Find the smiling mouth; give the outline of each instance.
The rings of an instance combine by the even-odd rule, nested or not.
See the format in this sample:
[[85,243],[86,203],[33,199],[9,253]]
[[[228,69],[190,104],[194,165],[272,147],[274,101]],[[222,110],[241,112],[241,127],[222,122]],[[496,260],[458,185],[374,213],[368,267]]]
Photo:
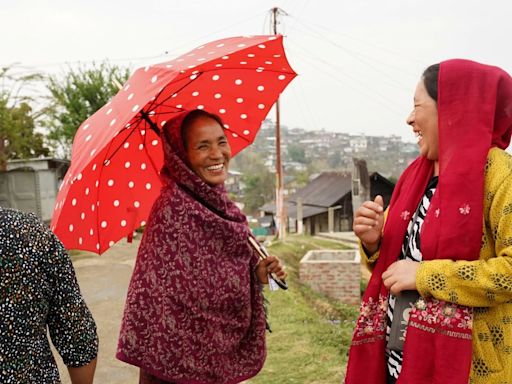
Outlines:
[[206,170],[210,172],[218,172],[224,170],[224,164],[217,164],[215,165],[211,165],[213,166],[206,167]]
[[415,132],[417,142],[419,142],[423,137],[421,131],[416,131],[418,132]]

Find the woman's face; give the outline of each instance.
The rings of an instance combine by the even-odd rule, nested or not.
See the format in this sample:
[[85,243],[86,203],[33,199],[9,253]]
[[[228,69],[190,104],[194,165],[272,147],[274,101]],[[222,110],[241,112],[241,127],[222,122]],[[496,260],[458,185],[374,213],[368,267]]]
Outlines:
[[423,79],[417,85],[414,97],[414,109],[408,117],[406,121],[412,128],[417,137],[420,155],[424,156],[430,160],[434,161],[438,161],[438,117],[436,101],[429,96],[425,87]]
[[208,117],[199,117],[191,122],[186,130],[185,135],[186,150],[191,169],[206,183],[213,186],[223,184],[227,177],[228,167],[231,156],[231,149],[223,130],[223,129],[217,121]]

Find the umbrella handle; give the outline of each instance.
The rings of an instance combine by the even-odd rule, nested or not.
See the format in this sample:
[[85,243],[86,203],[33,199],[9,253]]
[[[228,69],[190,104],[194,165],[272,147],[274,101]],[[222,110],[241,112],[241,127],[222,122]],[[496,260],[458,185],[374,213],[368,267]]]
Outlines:
[[[248,239],[249,242],[252,246],[257,252],[262,260],[267,258],[269,255],[266,249],[253,238],[254,237],[249,236]],[[274,273],[270,273],[269,276],[281,289],[286,290],[288,289],[288,286],[285,280],[283,279],[278,278],[276,274]]]

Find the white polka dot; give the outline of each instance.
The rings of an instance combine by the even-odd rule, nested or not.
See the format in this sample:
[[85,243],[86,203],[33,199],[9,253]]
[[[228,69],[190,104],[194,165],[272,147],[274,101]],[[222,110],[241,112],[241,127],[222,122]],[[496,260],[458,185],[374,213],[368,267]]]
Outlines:
[[139,109],[139,105],[135,105],[132,109],[132,112],[137,112]]
[[257,87],[257,90],[261,92],[262,91],[264,90],[264,86],[260,85]]
[[73,224],[70,224],[69,227],[69,232],[73,232],[74,228]]
[[221,114],[225,114],[226,112],[226,110],[224,109],[219,109],[219,113]]
[[225,60],[229,59],[229,56],[225,55],[227,56],[222,56],[222,59]]
[[111,128],[116,122],[116,119],[112,119],[110,123]]
[[116,207],[118,207],[120,204],[119,200],[114,200],[113,205]]
[[146,225],[146,222],[145,221],[141,221],[141,224],[139,225],[144,226]]
[[90,157],[93,157],[95,155],[96,149],[92,149],[94,150],[91,150],[90,155]]
[[106,115],[108,115],[112,112],[112,108],[108,109],[108,111],[106,113]]
[[240,85],[244,82],[240,79],[236,79],[235,82],[236,85]]
[[214,96],[215,99],[219,99],[223,96],[219,93],[216,93]]
[[152,83],[155,83],[157,81],[158,77],[157,75],[154,75],[151,80]]
[[151,185],[150,183],[146,183],[145,187],[146,187],[147,190],[150,190],[152,186]]
[[122,228],[123,227],[126,227],[127,223],[126,220],[122,220],[120,224]]
[[156,139],[152,141],[152,145],[155,146],[157,146],[159,142],[158,143],[158,139],[157,141]]
[[95,231],[91,228],[89,232],[90,236],[93,236],[94,232]]
[[256,72],[260,73],[264,71],[264,68],[260,67],[256,69]]
[[218,68],[223,66],[223,64],[219,63],[220,64],[216,64],[215,67],[219,67]]
[[130,84],[127,84],[124,89],[124,91],[126,91],[130,88]]
[[82,127],[83,130],[87,130],[90,126],[91,125],[87,124]]
[[201,110],[204,109],[204,105],[200,105],[202,104],[198,105],[197,106],[196,108]]
[[241,43],[237,45],[237,47],[241,47],[239,48],[244,47],[247,45],[245,44]]
[[139,148],[138,146],[139,150],[143,150],[144,148],[144,144],[139,144]]
[[140,167],[142,169],[140,170],[145,170],[147,167],[146,163],[142,163]]
[[238,134],[236,133],[232,133],[232,136],[235,138],[239,137],[238,136]]
[[106,221],[102,221],[101,223],[101,227],[104,228],[108,227],[107,226],[107,222]]
[[97,168],[97,164],[94,164],[92,168],[92,169],[94,172]]
[[220,76],[218,75],[213,75],[212,78],[212,80],[216,81],[220,79]]
[[134,201],[134,207],[139,208],[140,206],[140,202],[138,201]]
[[182,108],[182,104],[178,104],[177,106],[176,104],[176,108],[182,109],[180,108]]
[[128,185],[131,190],[134,186],[134,182],[132,181],[131,180],[128,184]]
[[153,110],[149,112],[150,117],[151,116],[153,116],[157,113]]
[[263,44],[259,44],[258,47],[258,48],[263,49],[267,47]]
[[135,93],[130,93],[130,94],[127,98],[127,100],[131,100],[133,98],[134,94]]
[[109,247],[111,247],[115,244],[114,241],[109,241]]
[[99,250],[100,249],[100,245],[98,242],[96,245],[96,249]]
[[114,185],[114,181],[113,179],[109,179],[107,183],[109,187],[112,187]]
[[123,146],[124,149],[128,149],[130,145],[130,143],[129,142],[125,142]]
[[82,237],[79,237],[78,241],[81,246],[83,242],[83,241]]
[[249,135],[250,131],[249,133],[249,130],[244,130],[243,133],[245,135]]
[[192,96],[196,97],[197,96],[199,95],[199,92],[195,91],[193,93],[192,91]]
[[72,206],[76,206],[77,202],[76,198],[73,198],[72,201]]
[[178,93],[174,93],[171,97],[172,98],[174,98],[178,96]]
[[85,214],[83,211],[80,216],[82,221],[83,220],[85,219]]
[[274,64],[270,61],[265,61],[265,64],[270,65]]
[[279,54],[274,54],[273,57],[275,58],[279,58],[282,56]]
[[94,212],[95,210],[95,206],[96,208],[95,204],[92,204],[91,207],[91,211]]
[[126,161],[124,166],[126,167],[124,168],[128,168],[126,169],[130,168],[131,164],[129,161]]
[[221,43],[216,46],[217,47],[219,48],[224,46],[224,43]]
[[77,179],[80,180],[81,180],[83,176],[82,173],[80,173],[77,175]]
[[90,190],[91,189],[87,188],[85,190],[85,195],[89,195]]
[[162,127],[165,126],[166,122],[165,120],[161,122],[161,125]]
[[250,53],[246,55],[249,57],[252,58],[256,57],[255,56],[255,54],[251,53]]
[[258,104],[258,108],[260,109],[264,109],[265,107],[265,105],[263,104]]
[[110,163],[110,159],[108,159],[104,161],[104,166],[109,166],[111,162]]
[[247,114],[241,114],[240,117],[242,119],[247,119]]
[[282,80],[286,79],[286,76],[281,74],[281,75],[278,76],[279,81],[280,80]]
[[238,103],[243,103],[244,99],[242,98],[237,98],[236,101]]
[[85,139],[86,142],[90,141],[90,140],[92,137],[93,136],[89,134]]
[[144,129],[140,131],[141,136],[144,136],[146,132]]
[[245,61],[241,61],[240,63],[241,65],[245,65],[248,63]]

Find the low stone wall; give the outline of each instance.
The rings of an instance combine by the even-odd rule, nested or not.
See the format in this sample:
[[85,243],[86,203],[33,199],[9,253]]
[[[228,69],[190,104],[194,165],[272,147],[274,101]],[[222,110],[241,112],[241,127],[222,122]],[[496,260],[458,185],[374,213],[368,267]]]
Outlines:
[[299,273],[301,282],[309,285],[314,290],[323,293],[330,297],[347,304],[354,304],[358,305],[360,302],[360,289],[361,271],[359,254],[357,250],[314,250],[307,253],[301,260]]

